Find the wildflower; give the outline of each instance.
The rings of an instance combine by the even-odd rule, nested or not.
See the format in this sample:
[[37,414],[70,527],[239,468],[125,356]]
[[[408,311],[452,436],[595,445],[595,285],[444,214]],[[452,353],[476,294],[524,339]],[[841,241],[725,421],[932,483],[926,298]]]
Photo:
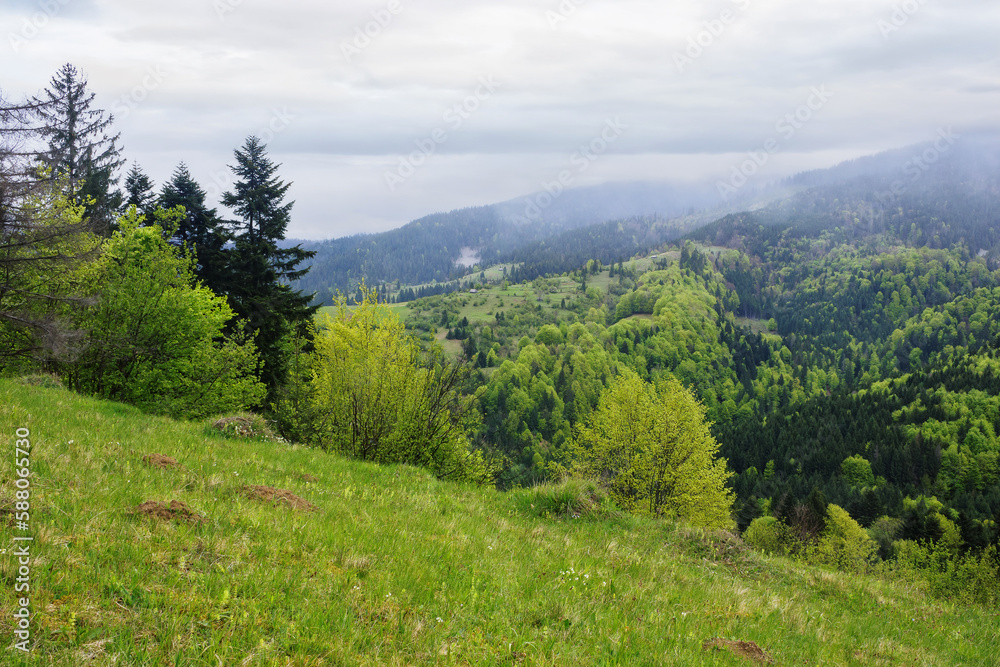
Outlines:
[[438,623],[442,623],[443,621],[444,620],[440,617],[437,617],[436,620]]

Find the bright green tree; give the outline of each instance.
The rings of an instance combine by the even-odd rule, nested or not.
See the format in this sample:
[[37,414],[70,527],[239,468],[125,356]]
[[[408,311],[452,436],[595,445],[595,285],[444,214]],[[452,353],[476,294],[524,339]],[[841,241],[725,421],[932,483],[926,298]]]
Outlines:
[[674,378],[651,385],[627,369],[602,393],[597,408],[578,431],[573,448],[577,471],[606,483],[614,500],[624,509],[637,514],[680,518],[698,525],[729,528],[733,525],[731,514],[734,495],[725,485],[731,474],[726,468],[726,461],[716,457],[719,446],[711,434],[704,407]]
[[459,395],[458,388],[465,370],[438,358],[422,363],[418,348],[396,316],[383,305],[378,304],[375,293],[362,286],[363,300],[355,306],[349,306],[345,297],[337,299],[335,317],[325,316],[315,336],[315,352],[311,361],[312,373],[311,402],[312,440],[325,449],[380,463],[406,463],[430,468],[439,478],[468,481],[487,481],[490,476],[481,454],[470,451],[467,435],[468,399]]
[[860,525],[842,508],[831,503],[827,508],[826,525],[817,545],[808,551],[810,560],[831,566],[844,571],[852,572],[863,571],[875,560],[878,549],[878,545]]
[[[194,259],[166,241],[159,225],[140,226],[142,218],[133,210],[118,220],[118,231],[104,243],[102,257],[84,270],[94,289],[95,305],[80,316],[79,326],[89,332],[86,348],[76,361],[62,365],[63,376],[74,389],[101,397],[131,403],[151,411],[192,418],[245,409],[260,402],[265,390],[254,374],[257,358],[254,344],[239,337],[223,337],[224,327],[234,316],[225,299],[196,283],[193,271]],[[182,212],[176,210],[167,222],[172,228]]]
[[875,479],[870,462],[859,455],[854,455],[844,460],[841,465],[842,474],[845,480],[853,486],[860,487],[866,486],[871,487],[875,485]]

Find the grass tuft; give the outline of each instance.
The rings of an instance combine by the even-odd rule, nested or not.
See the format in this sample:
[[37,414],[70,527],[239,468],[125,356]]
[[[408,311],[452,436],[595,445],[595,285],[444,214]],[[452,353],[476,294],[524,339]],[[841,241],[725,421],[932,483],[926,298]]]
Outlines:
[[511,493],[511,499],[523,513],[533,516],[545,518],[605,520],[612,519],[625,519],[624,513],[618,509],[605,490],[597,482],[575,478],[568,478],[553,484],[545,484]]

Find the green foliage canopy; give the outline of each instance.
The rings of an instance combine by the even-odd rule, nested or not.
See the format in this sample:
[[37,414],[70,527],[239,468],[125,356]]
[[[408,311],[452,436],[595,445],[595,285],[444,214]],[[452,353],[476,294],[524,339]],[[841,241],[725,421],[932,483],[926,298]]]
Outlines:
[[342,296],[338,301],[336,317],[326,316],[315,336],[315,352],[312,359],[311,405],[313,441],[325,449],[340,452],[361,459],[381,463],[405,463],[427,467],[440,478],[481,482],[489,479],[490,473],[480,453],[470,451],[465,427],[468,399],[461,397],[456,388],[464,370],[436,358],[422,364],[417,347],[395,315],[378,303],[374,293],[363,288],[364,301],[352,308]]
[[[193,281],[194,259],[166,241],[160,225],[140,226],[144,220],[133,209],[118,220],[119,230],[104,243],[102,257],[84,269],[97,303],[80,314],[78,325],[89,333],[86,347],[75,361],[64,364],[61,370],[70,385],[81,392],[134,404],[150,411],[192,418],[246,409],[262,400],[264,389],[253,373],[258,360],[253,342],[238,337],[223,337],[223,328],[234,316],[225,299]],[[163,217],[164,222],[173,223],[179,211]]]
[[675,378],[652,384],[644,382],[636,373],[625,370],[602,394],[597,408],[578,432],[572,449],[577,459],[576,469],[586,475],[603,480],[608,486],[615,502],[624,509],[640,515],[661,515],[680,518],[698,525],[727,528],[732,525],[731,512],[734,494],[725,486],[729,476],[725,460],[714,458],[719,446],[711,434],[703,406]]

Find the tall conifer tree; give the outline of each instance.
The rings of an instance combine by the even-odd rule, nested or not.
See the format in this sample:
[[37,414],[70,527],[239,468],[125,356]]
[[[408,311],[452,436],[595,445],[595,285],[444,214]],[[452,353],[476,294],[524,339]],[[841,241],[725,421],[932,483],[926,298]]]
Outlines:
[[96,231],[108,233],[112,226],[114,215],[121,203],[121,193],[112,190],[117,183],[117,172],[123,163],[118,142],[120,135],[110,133],[113,116],[100,109],[91,108],[96,95],[88,90],[86,77],[69,63],[59,69],[40,98],[36,98],[37,114],[41,123],[40,134],[48,145],[48,151],[40,155],[40,162],[51,169],[52,176],[68,183],[72,195],[78,203],[85,203],[85,216]]
[[133,163],[126,176],[124,184],[125,192],[125,199],[122,206],[122,213],[126,213],[128,208],[135,206],[138,212],[145,217],[147,223],[152,221],[152,213],[156,207],[157,197],[154,191],[153,181],[148,177],[136,163]]
[[309,305],[313,295],[307,295],[293,289],[289,283],[305,275],[309,268],[298,268],[299,264],[315,254],[300,247],[283,248],[278,245],[285,237],[293,202],[284,202],[290,183],[282,182],[276,175],[278,166],[267,157],[265,145],[255,135],[247,138],[242,148],[235,150],[236,164],[230,167],[237,178],[232,190],[223,194],[222,203],[233,210],[240,219],[234,223],[235,245],[233,264],[235,281],[229,295],[232,306],[239,316],[245,319],[248,333],[255,334],[263,363],[261,378],[268,385],[271,399],[287,374],[287,357],[283,347],[283,340],[296,329],[302,332],[319,307]]
[[174,171],[170,181],[165,184],[159,198],[159,205],[166,209],[183,206],[186,212],[170,240],[177,245],[186,245],[195,252],[197,261],[196,274],[203,284],[217,294],[229,296],[233,282],[231,262],[233,251],[227,245],[233,237],[214,208],[206,206],[206,193],[193,178],[185,164],[181,163]]

